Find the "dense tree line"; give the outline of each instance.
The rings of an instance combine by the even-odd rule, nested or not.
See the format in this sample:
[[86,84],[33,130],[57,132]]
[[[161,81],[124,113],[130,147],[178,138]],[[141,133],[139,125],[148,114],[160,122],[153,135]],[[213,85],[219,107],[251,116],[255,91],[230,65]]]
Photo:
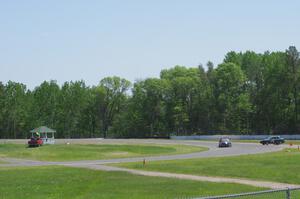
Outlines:
[[272,133],[291,134],[300,133],[300,93],[300,62],[299,53],[295,47],[291,46],[284,52],[266,52],[262,54],[250,51],[244,52],[230,52],[226,54],[223,62],[215,68],[212,62],[208,62],[206,71],[202,65],[192,68],[178,66],[161,71],[160,78],[149,78],[136,82],[132,85],[128,80],[118,77],[108,77],[101,80],[99,85],[91,87],[85,85],[85,81],[66,82],[60,87],[55,81],[45,82],[31,91],[23,84],[9,81],[5,84],[0,82],[0,138],[27,138],[29,130],[41,125],[45,125],[57,130],[57,137],[142,137],[167,136],[171,134],[186,135],[198,133],[206,134],[221,133],[246,134],[261,134]]

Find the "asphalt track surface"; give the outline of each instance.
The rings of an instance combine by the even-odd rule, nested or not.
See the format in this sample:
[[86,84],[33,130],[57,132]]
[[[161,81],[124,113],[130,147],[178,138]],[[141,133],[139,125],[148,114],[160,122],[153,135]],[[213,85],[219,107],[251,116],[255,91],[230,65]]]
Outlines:
[[[194,141],[170,140],[148,139],[58,139],[55,143],[62,144],[160,144],[158,145],[180,144],[196,146],[202,147],[206,147],[210,150],[199,152],[186,154],[172,155],[165,155],[145,157],[109,159],[103,160],[83,160],[79,161],[57,162],[50,162],[36,161],[20,159],[6,158],[2,158],[2,161],[9,162],[11,166],[24,166],[47,165],[66,165],[70,166],[75,165],[100,164],[116,163],[133,162],[143,161],[145,159],[148,161],[173,160],[182,159],[203,158],[210,157],[217,157],[234,156],[250,154],[254,154],[272,152],[281,150],[287,147],[287,145],[263,145],[256,143],[233,143],[232,147],[228,148],[219,148],[217,142],[211,141]],[[2,140],[2,142],[9,143],[26,143],[26,140]],[[0,166],[4,166],[6,164],[0,164]]]
[[[148,157],[128,158],[124,158],[104,160],[86,160],[78,161],[56,162],[47,162],[30,160],[9,158],[0,158],[1,159],[9,164],[0,164],[0,167],[36,166],[42,166],[57,165],[81,168],[106,171],[118,171],[127,172],[136,175],[163,177],[200,181],[204,181],[224,183],[236,183],[267,188],[273,189],[294,188],[299,188],[300,185],[265,181],[259,181],[247,179],[230,178],[209,176],[203,176],[180,174],[161,172],[137,170],[104,165],[111,163],[137,162],[145,160],[148,161],[171,160],[214,157],[236,156],[240,155],[264,153],[279,151],[289,146],[285,145],[269,145],[265,146],[255,143],[233,143],[232,148],[219,148],[216,142],[202,141],[188,141],[168,140],[134,139],[126,139],[119,140],[105,139],[80,139],[68,140],[64,140],[58,140],[57,143],[62,144],[160,144],[158,145],[181,144],[203,147],[207,147],[209,150],[201,152],[187,154],[173,155],[165,155]],[[1,145],[1,141],[7,143],[13,142],[14,143],[24,143],[25,140],[0,140]]]

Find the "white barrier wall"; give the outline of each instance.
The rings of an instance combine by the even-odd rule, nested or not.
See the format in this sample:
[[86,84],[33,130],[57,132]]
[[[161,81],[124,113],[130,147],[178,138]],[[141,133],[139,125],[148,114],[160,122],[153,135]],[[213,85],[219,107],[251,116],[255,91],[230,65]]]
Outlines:
[[[221,137],[228,137],[232,139],[233,140],[260,140],[265,138],[271,136],[271,135],[196,135],[194,136],[172,136],[169,138],[176,140],[217,140]],[[298,140],[300,139],[300,135],[298,134],[294,135],[272,135],[273,136],[279,136],[284,138],[288,140]]]

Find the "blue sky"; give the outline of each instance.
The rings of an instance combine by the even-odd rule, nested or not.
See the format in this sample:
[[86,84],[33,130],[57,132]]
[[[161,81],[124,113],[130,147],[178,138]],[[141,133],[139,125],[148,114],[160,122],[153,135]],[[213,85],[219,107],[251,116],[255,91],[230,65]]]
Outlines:
[[275,0],[251,0],[246,1],[236,0],[180,0],[118,0],[97,1],[53,0],[49,1],[31,0],[14,0],[10,1],[0,0],[0,81],[5,83],[10,80],[24,83],[31,89],[39,85],[42,81],[54,79],[60,84],[66,81],[83,79],[89,85],[97,85],[103,77],[117,75],[132,81],[149,77],[158,77],[161,69],[169,68],[175,65],[196,66],[201,63],[205,64],[209,59],[216,65],[221,62],[228,51],[239,51],[252,50],[257,52],[272,51],[284,51],[288,46],[295,45],[300,50],[300,1],[292,0],[283,1]]

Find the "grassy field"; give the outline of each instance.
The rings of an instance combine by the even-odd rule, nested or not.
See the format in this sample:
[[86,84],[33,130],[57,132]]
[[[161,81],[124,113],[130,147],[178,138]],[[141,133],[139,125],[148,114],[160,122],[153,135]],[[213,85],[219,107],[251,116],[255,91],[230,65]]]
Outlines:
[[33,148],[28,148],[24,145],[12,144],[0,144],[0,157],[10,157],[31,159],[35,160],[50,161],[58,161],[81,160],[110,159],[115,158],[135,157],[174,154],[178,154],[196,152],[207,150],[207,148],[193,146],[181,145],[117,145],[104,144],[100,145],[92,144],[88,145],[72,144],[68,145],[64,144],[52,145],[45,145],[41,147]]
[[184,160],[158,161],[148,162],[146,167],[144,167],[139,163],[125,163],[113,165],[136,169],[177,173],[210,176],[218,176],[242,178],[246,178],[264,180],[288,183],[300,184],[300,151],[293,149],[285,149],[284,151],[264,154],[236,156],[234,157],[210,158],[206,158]]
[[139,176],[121,172],[106,172],[75,168],[61,167],[29,167],[25,168],[0,168],[0,198],[11,199],[20,198],[24,199],[47,198],[65,198],[63,199],[74,198],[78,199],[85,198],[129,198],[133,199],[138,198],[183,198],[200,196],[236,193],[260,190],[260,188],[236,184],[199,182],[166,178]]

